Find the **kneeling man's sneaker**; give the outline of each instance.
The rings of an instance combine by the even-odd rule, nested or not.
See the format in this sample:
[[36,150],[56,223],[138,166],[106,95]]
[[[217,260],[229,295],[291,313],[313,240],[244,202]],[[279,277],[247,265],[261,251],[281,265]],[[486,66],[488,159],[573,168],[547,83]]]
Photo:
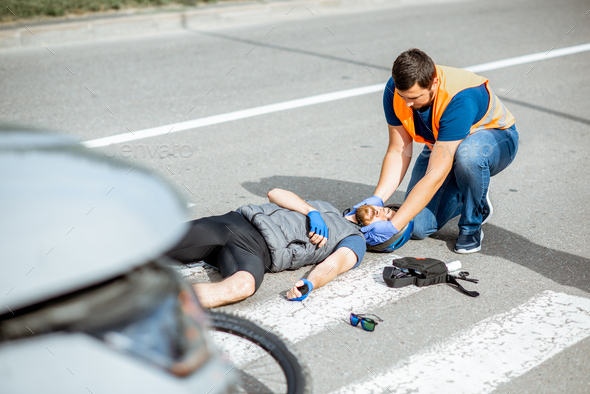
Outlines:
[[489,188],[486,195],[486,201],[485,201],[482,213],[482,225],[488,222],[491,217],[493,213],[493,208],[489,195],[490,195]]
[[464,254],[477,252],[481,250],[481,242],[483,239],[483,231],[480,229],[479,231],[473,234],[468,235],[464,234],[459,234],[455,246],[455,252]]

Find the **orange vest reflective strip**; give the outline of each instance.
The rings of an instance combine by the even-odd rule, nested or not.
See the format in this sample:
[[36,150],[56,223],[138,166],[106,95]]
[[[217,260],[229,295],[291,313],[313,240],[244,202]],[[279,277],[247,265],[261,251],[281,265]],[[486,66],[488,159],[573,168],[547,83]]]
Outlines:
[[[438,138],[439,124],[441,118],[446,108],[453,98],[457,94],[466,89],[479,86],[484,83],[490,97],[487,110],[484,116],[475,124],[470,127],[470,134],[483,129],[505,129],[511,127],[515,122],[514,117],[493,92],[490,87],[487,79],[465,70],[437,65],[436,69],[439,85],[431,108],[432,122],[432,130],[435,140]],[[416,142],[425,143],[432,149],[432,145],[421,136],[416,134],[413,115],[413,110],[405,105],[405,101],[400,97],[396,89],[394,93],[393,106],[396,115],[404,127]]]

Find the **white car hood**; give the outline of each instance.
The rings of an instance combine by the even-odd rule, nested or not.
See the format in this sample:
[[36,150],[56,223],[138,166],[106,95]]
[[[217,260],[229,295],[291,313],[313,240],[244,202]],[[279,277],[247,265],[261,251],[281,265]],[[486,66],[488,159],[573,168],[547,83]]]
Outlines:
[[78,290],[118,276],[160,254],[175,244],[186,231],[186,205],[179,196],[165,181],[130,162],[108,158],[98,152],[83,147],[74,140],[61,136],[29,131],[14,131],[2,125],[0,131],[0,299],[3,307],[11,311]]

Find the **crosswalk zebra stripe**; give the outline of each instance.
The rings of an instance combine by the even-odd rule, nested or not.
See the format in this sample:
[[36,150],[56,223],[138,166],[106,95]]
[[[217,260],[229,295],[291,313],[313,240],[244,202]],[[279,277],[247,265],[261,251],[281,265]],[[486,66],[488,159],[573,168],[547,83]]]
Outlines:
[[393,289],[386,287],[381,274],[383,267],[391,264],[391,260],[400,256],[387,255],[375,261],[364,264],[340,276],[322,288],[314,289],[308,298],[301,302],[291,302],[280,296],[273,300],[267,301],[252,308],[240,309],[234,313],[254,321],[259,322],[279,333],[288,340],[295,343],[308,337],[319,333],[343,322],[348,322],[350,312],[362,313],[408,296],[422,290],[414,286],[398,289]]
[[287,301],[282,295],[254,307],[235,311],[238,315],[254,321],[259,322],[279,333],[293,344],[343,322],[347,323],[351,312],[362,313],[415,293],[421,289],[414,286],[397,289],[391,289],[386,286],[381,273],[384,267],[391,264],[391,260],[400,256],[386,255],[374,261],[362,263],[358,268],[348,271],[323,287],[316,289],[302,302]]
[[527,373],[535,367],[565,349],[590,336],[590,299],[550,291],[546,291],[534,297],[527,302],[507,312],[489,317],[476,324],[469,329],[453,336],[432,348],[416,354],[396,365],[388,371],[366,381],[344,387],[333,394],[368,393],[381,393],[388,389],[391,393],[490,393],[501,384]]
[[[414,286],[397,289],[387,288],[381,275],[383,267],[390,265],[392,259],[401,257],[392,254],[388,254],[371,261],[364,261],[359,267],[339,276],[322,288],[314,289],[308,298],[301,302],[295,302],[289,301],[282,295],[257,305],[241,308],[233,313],[262,324],[281,334],[285,338],[294,343],[321,332],[343,322],[348,323],[349,312],[362,313],[413,294],[422,289]],[[206,278],[205,268],[197,266],[192,269],[181,270],[184,276],[189,276]]]

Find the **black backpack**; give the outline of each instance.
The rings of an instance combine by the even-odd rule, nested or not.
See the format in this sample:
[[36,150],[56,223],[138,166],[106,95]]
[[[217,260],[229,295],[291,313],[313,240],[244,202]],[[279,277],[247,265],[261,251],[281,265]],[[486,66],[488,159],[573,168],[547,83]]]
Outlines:
[[449,283],[457,286],[460,291],[472,297],[476,297],[480,294],[475,291],[469,291],[462,287],[456,280],[459,279],[478,284],[478,279],[467,279],[469,273],[464,271],[460,272],[456,276],[449,274],[446,266],[444,262],[436,259],[428,258],[421,258],[405,257],[393,260],[393,266],[385,267],[383,271],[383,279],[388,287],[397,288],[403,287],[414,284],[419,287],[432,285],[442,283]]

